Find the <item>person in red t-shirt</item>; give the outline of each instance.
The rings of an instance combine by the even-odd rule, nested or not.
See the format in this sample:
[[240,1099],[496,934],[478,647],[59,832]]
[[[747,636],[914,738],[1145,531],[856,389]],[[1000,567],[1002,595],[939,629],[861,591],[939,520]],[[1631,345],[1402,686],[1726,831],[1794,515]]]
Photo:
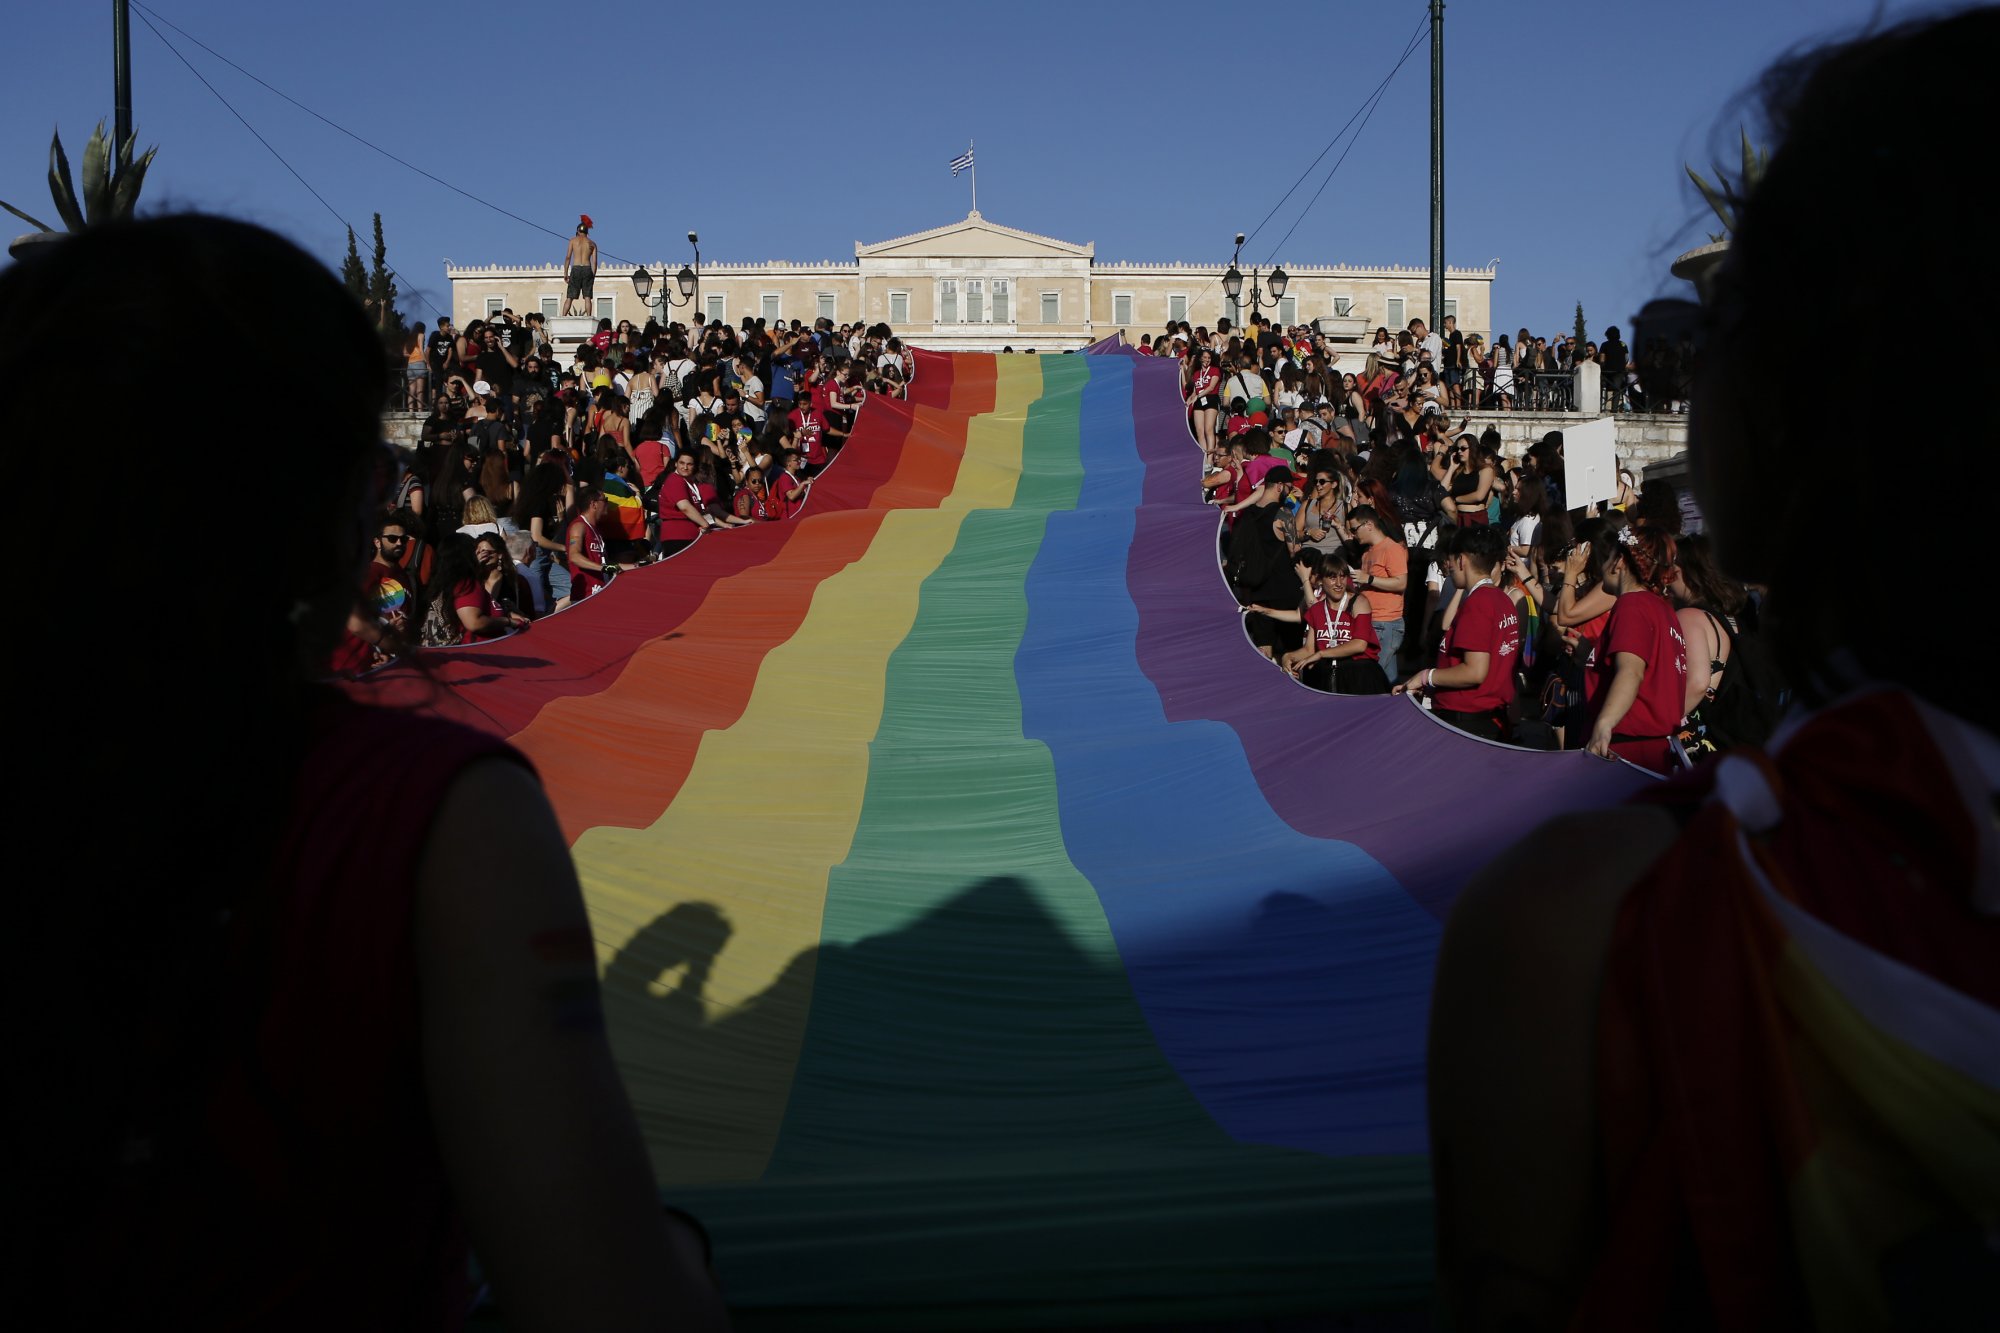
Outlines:
[[769,508],[775,519],[787,518],[802,509],[810,487],[810,480],[804,475],[800,450],[786,447],[779,455],[778,465],[770,473],[768,479]]
[[438,595],[449,595],[451,612],[461,628],[460,643],[467,644],[500,637],[515,630],[526,628],[529,622],[526,616],[504,610],[489,586],[489,577],[505,559],[504,545],[491,533],[487,539],[476,540],[472,546],[473,569],[461,577],[457,559],[458,538],[454,538],[447,548],[447,568],[441,568],[440,577],[450,579],[449,590]]
[[673,470],[662,483],[659,498],[659,555],[663,557],[675,554],[694,542],[702,533],[725,525],[707,508],[714,497],[714,490],[696,479],[696,461],[692,453],[684,453],[675,459]]
[[593,487],[578,486],[577,509],[566,528],[567,561],[571,576],[571,601],[576,603],[608,583],[612,569],[633,569],[631,564],[607,562],[605,541],[601,529],[607,504],[602,492]]
[[1325,552],[1309,547],[1298,552],[1298,564],[1312,577],[1317,595],[1301,611],[1285,611],[1254,605],[1247,609],[1281,621],[1302,623],[1309,633],[1307,641],[1281,658],[1278,665],[1311,687],[1340,694],[1379,695],[1390,690],[1379,661],[1379,648],[1367,595],[1349,588],[1351,569],[1340,551]]
[[639,468],[642,487],[649,490],[655,487],[668,470],[676,452],[672,444],[656,438],[641,441],[632,451]]
[[1686,646],[1674,608],[1661,591],[1674,577],[1677,551],[1672,537],[1643,524],[1622,531],[1605,569],[1603,587],[1617,599],[1601,636],[1585,663],[1585,704],[1591,720],[1588,751],[1603,758],[1617,757],[1665,775],[1674,768],[1670,740],[1684,716],[1687,673]]
[[808,472],[816,472],[827,461],[824,440],[826,406],[833,396],[830,381],[823,376],[813,383],[807,396],[801,399],[790,415],[799,449]]
[[353,674],[374,666],[378,651],[386,658],[399,651],[407,636],[413,597],[398,560],[409,538],[404,523],[393,513],[379,520],[374,538],[374,556],[364,572],[355,608],[349,614],[345,632],[331,664],[336,673]]
[[1459,530],[1453,552],[1444,562],[1455,586],[1463,591],[1435,667],[1416,674],[1395,688],[1396,694],[1430,692],[1437,715],[1468,733],[1503,742],[1509,735],[1508,710],[1514,700],[1514,672],[1520,653],[1520,627],[1517,607],[1497,585],[1497,568],[1505,547],[1505,533],[1490,526]]

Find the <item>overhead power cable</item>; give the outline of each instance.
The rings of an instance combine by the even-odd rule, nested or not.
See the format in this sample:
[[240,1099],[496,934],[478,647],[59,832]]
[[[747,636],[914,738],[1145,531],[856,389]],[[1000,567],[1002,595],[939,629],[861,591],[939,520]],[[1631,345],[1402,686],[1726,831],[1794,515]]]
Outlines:
[[1422,44],[1422,32],[1414,38],[1388,76],[1376,89],[1354,134],[1320,185],[1285,235],[1270,251],[1267,262],[1275,258],[1317,201],[1359,139],[1367,124],[1384,99],[1389,83]]
[[[203,85],[314,198],[352,234],[354,227],[242,114],[154,25],[142,6],[135,4],[134,8],[140,10],[140,18],[169,51],[175,55]],[[383,266],[398,282],[400,290],[423,302],[438,316],[446,315],[389,264],[384,258]]]
[[1246,244],[1253,242],[1264,227],[1307,178],[1369,106],[1377,100],[1420,42],[1430,20],[1427,13],[1406,45],[1403,56],[1322,149],[1246,238]]
[[[211,47],[169,20],[151,10],[139,0],[130,0],[133,7],[158,20],[191,43],[286,102],[382,156],[467,199],[521,224],[566,242],[572,233],[557,230],[515,213],[505,207],[471,192],[397,155],[307,105]],[[605,257],[621,263],[637,263],[603,249],[600,244],[600,251]]]
[[[1251,243],[1331,150],[1354,128],[1354,135],[1292,227],[1271,253],[1271,259],[1290,237],[1339,169],[1396,75],[1419,47],[1429,24],[1427,13],[1412,35],[1396,63],[1363,100],[1342,126],[1251,232],[1246,235],[1244,245]],[[1213,277],[1189,303],[1191,308],[1199,303],[1221,279]]]

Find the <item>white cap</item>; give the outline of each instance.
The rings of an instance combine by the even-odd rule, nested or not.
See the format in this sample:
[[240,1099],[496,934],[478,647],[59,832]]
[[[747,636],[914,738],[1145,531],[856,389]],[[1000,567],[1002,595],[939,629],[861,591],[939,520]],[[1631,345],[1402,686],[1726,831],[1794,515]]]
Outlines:
[[492,388],[488,381],[483,379],[475,381],[473,388],[473,392],[479,396],[486,396],[492,394]]

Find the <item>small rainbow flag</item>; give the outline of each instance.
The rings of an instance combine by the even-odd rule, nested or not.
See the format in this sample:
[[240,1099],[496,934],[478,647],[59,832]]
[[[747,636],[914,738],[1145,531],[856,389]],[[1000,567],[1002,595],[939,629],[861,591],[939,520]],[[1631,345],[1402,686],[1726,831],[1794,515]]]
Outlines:
[[602,490],[608,503],[606,515],[607,535],[624,540],[642,540],[645,535],[645,514],[639,495],[629,484],[616,474],[608,474],[602,480]]

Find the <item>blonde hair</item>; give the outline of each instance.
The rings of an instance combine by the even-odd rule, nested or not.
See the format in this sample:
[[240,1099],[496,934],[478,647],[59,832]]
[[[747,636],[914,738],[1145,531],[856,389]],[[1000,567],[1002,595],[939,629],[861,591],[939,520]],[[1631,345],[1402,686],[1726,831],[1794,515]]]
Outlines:
[[476,494],[465,501],[463,515],[467,526],[485,523],[497,523],[497,515],[491,502],[483,495]]

